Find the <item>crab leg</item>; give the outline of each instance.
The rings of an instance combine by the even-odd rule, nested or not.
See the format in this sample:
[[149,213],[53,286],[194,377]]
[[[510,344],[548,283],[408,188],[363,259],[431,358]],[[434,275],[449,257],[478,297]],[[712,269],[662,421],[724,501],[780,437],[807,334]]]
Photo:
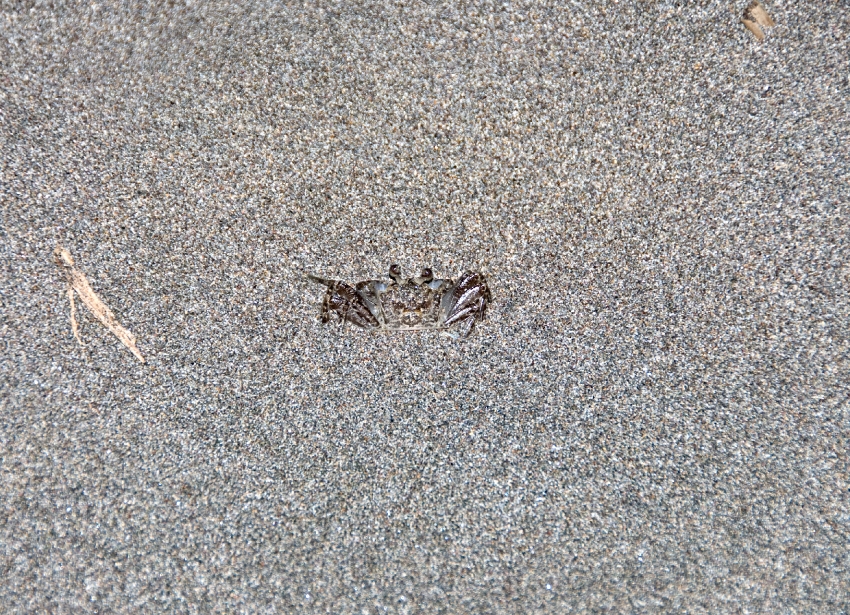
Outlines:
[[476,287],[465,292],[456,303],[453,307],[453,311],[460,311],[471,307],[476,298],[480,296],[480,288]]
[[463,321],[468,318],[472,318],[476,320],[483,319],[484,311],[485,309],[484,298],[480,297],[477,303],[478,304],[470,305],[454,314],[444,322],[444,326],[450,326],[455,323]]
[[307,278],[312,281],[316,282],[331,288],[339,282],[333,280],[325,279],[308,273]]
[[477,320],[474,315],[467,318],[465,322],[461,336],[463,338],[467,338],[470,334]]
[[322,323],[328,322],[330,310],[337,313],[344,323],[347,320],[358,326],[365,328],[379,328],[380,324],[362,296],[351,286],[343,282],[334,280],[327,280],[311,274],[307,274],[308,279],[322,284],[328,288],[323,302],[322,315]]
[[446,327],[463,320],[470,315],[474,315],[478,319],[483,319],[484,313],[486,306],[485,297],[480,294],[480,289],[476,288],[466,292],[452,309],[452,313],[443,323]]

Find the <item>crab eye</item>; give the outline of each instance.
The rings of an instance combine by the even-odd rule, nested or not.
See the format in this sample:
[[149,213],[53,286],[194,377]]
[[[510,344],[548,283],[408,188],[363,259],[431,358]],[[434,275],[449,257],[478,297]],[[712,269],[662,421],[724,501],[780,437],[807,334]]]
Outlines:
[[421,273],[421,277],[426,278],[431,278],[433,277],[433,273],[431,268],[426,267],[422,269]]
[[392,264],[390,268],[390,275],[392,276],[396,276],[401,275],[401,270],[400,265],[396,264]]

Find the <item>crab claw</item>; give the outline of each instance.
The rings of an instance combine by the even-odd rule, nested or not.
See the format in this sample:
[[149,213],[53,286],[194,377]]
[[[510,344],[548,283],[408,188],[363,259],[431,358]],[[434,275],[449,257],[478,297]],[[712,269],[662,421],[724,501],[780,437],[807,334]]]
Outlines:
[[446,317],[441,324],[445,327],[449,327],[462,322],[462,337],[468,337],[476,321],[483,320],[487,305],[491,300],[489,288],[483,275],[479,273],[465,272],[451,290],[447,291],[443,298],[442,308]]

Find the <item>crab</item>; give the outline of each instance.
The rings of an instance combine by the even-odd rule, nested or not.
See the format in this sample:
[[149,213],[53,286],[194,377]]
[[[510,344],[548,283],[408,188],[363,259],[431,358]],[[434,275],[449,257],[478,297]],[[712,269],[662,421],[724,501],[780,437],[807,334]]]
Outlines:
[[417,277],[404,279],[399,264],[393,264],[389,269],[390,281],[366,280],[352,284],[308,274],[307,278],[327,287],[321,308],[320,319],[322,323],[330,322],[332,312],[338,316],[342,325],[348,322],[365,329],[376,330],[440,330],[453,337],[468,337],[477,321],[483,320],[491,296],[484,274],[466,271],[456,280],[435,278],[432,269],[425,267]]

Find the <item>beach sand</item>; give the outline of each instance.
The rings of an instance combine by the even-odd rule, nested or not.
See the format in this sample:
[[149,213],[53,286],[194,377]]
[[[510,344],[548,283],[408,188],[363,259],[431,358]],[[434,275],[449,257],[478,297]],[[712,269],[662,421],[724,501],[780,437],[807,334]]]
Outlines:
[[[850,211],[849,6],[771,2],[764,7],[776,23],[761,42],[740,22],[746,4],[610,3],[267,3],[0,3],[0,332],[0,602],[5,612],[376,613],[757,612],[850,612]],[[444,278],[482,270],[494,295],[488,316],[466,341],[430,333],[374,333],[317,321],[324,288],[305,280],[308,273],[349,281],[385,276],[391,262],[413,276],[425,265]],[[51,255],[65,246],[106,306],[137,339],[143,365],[78,302],[80,345],[72,333],[65,278]]]

